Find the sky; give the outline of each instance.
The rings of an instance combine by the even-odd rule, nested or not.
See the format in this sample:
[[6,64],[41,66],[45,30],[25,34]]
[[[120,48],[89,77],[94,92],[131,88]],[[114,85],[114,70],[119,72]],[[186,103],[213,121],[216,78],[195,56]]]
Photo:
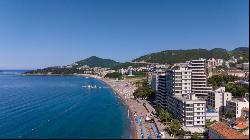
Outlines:
[[95,56],[112,59],[121,62],[130,61],[140,56],[150,53],[166,50],[203,48],[207,49],[218,48],[223,48],[230,50],[240,46],[249,47],[249,13],[249,0],[0,0],[0,69],[32,69],[60,65],[66,65],[91,56]]

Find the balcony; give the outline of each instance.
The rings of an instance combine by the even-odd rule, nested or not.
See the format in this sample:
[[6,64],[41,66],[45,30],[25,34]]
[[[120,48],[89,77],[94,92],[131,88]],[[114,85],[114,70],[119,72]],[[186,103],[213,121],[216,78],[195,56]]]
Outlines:
[[194,80],[198,79],[196,80],[206,80],[208,78],[204,77],[201,78],[199,77],[200,78],[192,77],[192,81],[194,78]]

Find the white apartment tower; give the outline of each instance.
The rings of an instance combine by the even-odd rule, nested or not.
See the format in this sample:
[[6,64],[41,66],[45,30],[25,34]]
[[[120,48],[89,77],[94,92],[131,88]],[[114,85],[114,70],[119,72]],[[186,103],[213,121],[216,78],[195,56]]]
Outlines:
[[191,73],[192,75],[192,70],[188,69],[188,67],[182,66],[177,67],[179,68],[165,70],[167,71],[166,72],[165,76],[161,75],[158,80],[157,101],[162,107],[170,112],[174,117],[179,119],[183,126],[188,127],[204,127],[205,123],[205,113],[206,101],[199,99],[191,92],[192,90],[192,85],[191,87],[192,80]]
[[201,59],[195,60],[193,60],[189,62],[189,69],[192,70],[192,92],[196,94],[196,95],[201,97],[203,96],[207,96],[208,94],[208,92],[212,91],[212,87],[208,87],[207,85],[207,81],[206,68],[205,59],[199,58]]
[[174,77],[173,77],[174,86],[173,91],[174,89],[173,93],[174,95],[178,95],[182,96],[185,95],[190,94],[192,89],[191,90],[192,86],[191,88],[191,82],[192,70],[190,70],[186,67],[184,66],[180,66],[178,69],[174,70],[173,71]]

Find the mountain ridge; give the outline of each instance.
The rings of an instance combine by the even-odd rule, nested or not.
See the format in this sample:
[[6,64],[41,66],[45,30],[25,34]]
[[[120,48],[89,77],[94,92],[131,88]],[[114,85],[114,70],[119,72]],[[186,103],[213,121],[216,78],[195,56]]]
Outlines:
[[150,63],[158,63],[163,64],[167,63],[170,64],[184,62],[193,59],[203,58],[207,59],[212,58],[219,58],[228,60],[231,56],[239,57],[243,57],[243,60],[244,62],[249,61],[249,47],[239,47],[229,51],[223,48],[214,48],[210,50],[205,49],[201,48],[195,49],[188,49],[170,50],[166,50],[158,52],[148,54],[144,55],[132,60],[132,62],[142,62],[142,61]]

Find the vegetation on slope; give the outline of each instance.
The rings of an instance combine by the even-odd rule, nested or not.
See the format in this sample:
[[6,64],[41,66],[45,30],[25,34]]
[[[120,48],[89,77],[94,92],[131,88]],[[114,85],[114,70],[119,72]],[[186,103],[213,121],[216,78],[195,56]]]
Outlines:
[[236,58],[243,57],[243,61],[246,62],[249,60],[249,47],[239,47],[241,48],[237,48],[231,51],[228,51],[224,49],[220,48],[215,48],[211,50],[203,49],[199,49],[179,50],[168,50],[155,53],[150,53],[152,54],[145,55],[133,60],[133,62],[138,62],[143,61],[153,63],[159,63],[164,64],[166,63],[171,64],[183,62],[194,59],[203,58],[207,59],[212,58],[219,58],[227,60],[232,56],[235,56]]
[[80,66],[87,65],[91,67],[97,67],[110,68],[114,67],[120,64],[120,63],[110,59],[104,59],[94,56],[92,56],[88,58],[80,61],[75,62],[79,65],[77,66]]
[[40,69],[34,70],[25,72],[25,74],[72,74],[76,73],[81,74],[83,73],[83,71],[75,68],[64,68],[52,67],[48,67],[50,68]]

